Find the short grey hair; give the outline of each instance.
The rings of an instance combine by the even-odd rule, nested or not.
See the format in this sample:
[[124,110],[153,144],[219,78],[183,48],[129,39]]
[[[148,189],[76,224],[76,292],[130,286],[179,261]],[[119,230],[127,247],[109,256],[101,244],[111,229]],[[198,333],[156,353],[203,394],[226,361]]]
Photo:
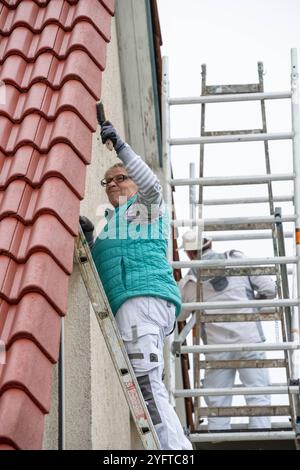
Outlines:
[[105,178],[109,171],[110,171],[115,168],[122,168],[126,170],[127,171],[124,164],[121,162],[117,162],[119,163],[116,163],[107,169],[104,176],[105,176]]

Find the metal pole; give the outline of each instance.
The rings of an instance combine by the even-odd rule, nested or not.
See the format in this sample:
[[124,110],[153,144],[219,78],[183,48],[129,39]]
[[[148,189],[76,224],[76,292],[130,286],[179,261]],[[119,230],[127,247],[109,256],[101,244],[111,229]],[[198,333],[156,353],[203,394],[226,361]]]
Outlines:
[[[167,209],[172,219],[172,188],[168,183],[171,178],[171,171],[170,148],[169,142],[170,136],[170,115],[168,102],[169,92],[168,60],[168,57],[163,57],[163,69],[162,92],[162,137],[163,159],[163,168],[165,184],[164,197]],[[173,254],[173,243],[172,230],[168,242],[168,259],[172,260]]]
[[[204,206],[228,205],[244,204],[269,203],[269,198],[267,197],[248,197],[242,198],[244,197],[240,198],[226,198],[220,199],[222,198],[214,199],[207,199],[203,201]],[[273,199],[274,202],[292,202],[294,198],[293,199],[293,195],[284,195],[280,196],[274,196]]]
[[[164,179],[165,183],[164,198],[167,210],[170,216],[170,221],[173,217],[172,194],[172,188],[168,183],[171,178],[171,160],[169,140],[170,140],[170,112],[168,100],[169,100],[169,70],[168,57],[164,56],[162,63],[163,70],[162,83],[162,140],[163,162]],[[166,338],[164,352],[165,359],[164,363],[165,369],[165,377],[164,382],[169,395],[169,400],[172,405],[175,406],[175,399],[172,391],[175,389],[175,357],[171,353],[171,347],[174,337],[174,333]],[[173,260],[173,228],[171,225],[168,243],[168,259]]]
[[58,450],[65,450],[65,365],[64,361],[65,357],[64,344],[64,320],[62,317],[61,322],[61,328],[60,347],[58,369]]
[[169,98],[169,105],[188,105],[193,104],[216,103],[224,102],[247,101],[252,101],[266,99],[286,99],[291,97],[291,91],[287,91],[285,92],[247,93],[237,94],[229,94],[209,96],[184,97],[174,98]]
[[176,269],[185,268],[213,268],[237,266],[254,266],[278,264],[294,264],[298,262],[299,257],[277,257],[271,258],[250,258],[228,259],[204,260],[180,261],[176,261],[172,262],[172,266]]
[[277,386],[255,387],[245,387],[223,388],[205,388],[186,390],[175,390],[173,394],[177,397],[184,397],[207,396],[215,396],[224,395],[228,396],[251,395],[257,395],[280,394],[299,394],[299,386],[286,386]]
[[242,142],[254,141],[277,140],[281,140],[292,139],[293,135],[291,132],[283,132],[279,133],[272,133],[250,134],[229,135],[225,135],[210,137],[198,137],[184,138],[170,139],[170,145],[195,145],[204,144],[219,143]]
[[240,308],[238,309],[245,308],[247,309],[252,308],[270,307],[293,306],[298,305],[299,299],[289,300],[291,299],[277,299],[275,300],[260,300],[238,301],[226,301],[204,302],[190,302],[182,304],[182,310],[197,311],[202,309],[207,310],[231,309]]
[[[189,188],[189,193],[190,213],[190,217],[192,220],[196,218],[196,191],[197,187],[192,185],[190,185]],[[190,163],[189,169],[190,179],[195,179],[196,175],[195,170],[195,164],[191,162]]]
[[[224,230],[229,230],[233,229],[238,230],[242,230],[242,228],[235,227],[231,228],[231,226],[236,225],[246,225],[250,227],[244,227],[251,230],[251,227],[256,230],[259,229],[254,225],[261,225],[261,229],[268,229],[271,227],[264,227],[264,225],[276,223],[276,219],[272,216],[259,216],[255,217],[244,217],[222,218],[211,219],[209,218],[194,220],[185,219],[181,219],[173,220],[172,223],[174,227],[196,227],[194,226],[206,227],[207,230],[216,230],[216,228],[220,227]],[[282,222],[294,222],[296,219],[296,215],[291,214],[289,215],[285,215],[281,217]],[[208,229],[208,227],[212,226],[214,227],[212,229]],[[228,226],[226,229],[222,226]]]
[[[244,240],[248,240],[267,239],[271,239],[273,234],[269,233],[265,233],[259,232],[257,233],[253,231],[249,232],[246,232],[238,234],[206,234],[208,238],[212,239],[213,243],[215,241],[223,241]],[[294,238],[294,232],[285,232],[284,234],[284,238]]]
[[221,432],[215,433],[211,432],[203,434],[192,433],[189,437],[191,442],[219,442],[230,441],[228,442],[237,441],[252,441],[256,440],[260,441],[287,440],[291,440],[295,439],[295,431],[262,431],[244,432],[238,431],[240,432],[233,432],[227,433]]
[[[300,120],[299,97],[299,81],[298,66],[297,49],[293,48],[291,51],[291,64],[292,70],[291,70],[292,112],[292,123],[293,137],[292,141],[293,147],[293,158],[295,178],[294,183],[294,201],[296,217],[295,232],[296,250],[296,254],[298,258],[297,267],[297,296],[299,296],[300,290],[300,264],[299,260],[300,252]],[[298,313],[300,310],[300,306],[298,303]],[[298,329],[300,326],[298,323]]]
[[195,354],[204,353],[202,354],[221,352],[231,352],[254,351],[270,351],[293,350],[300,349],[300,344],[297,342],[287,342],[283,343],[250,343],[228,344],[209,345],[187,346],[181,346],[180,352],[183,353],[197,353]]
[[271,181],[287,181],[295,179],[295,174],[291,173],[286,174],[275,174],[263,175],[229,176],[208,177],[183,179],[172,179],[169,183],[173,186],[192,186],[196,185],[205,186],[225,186],[253,184],[263,184],[267,183]]

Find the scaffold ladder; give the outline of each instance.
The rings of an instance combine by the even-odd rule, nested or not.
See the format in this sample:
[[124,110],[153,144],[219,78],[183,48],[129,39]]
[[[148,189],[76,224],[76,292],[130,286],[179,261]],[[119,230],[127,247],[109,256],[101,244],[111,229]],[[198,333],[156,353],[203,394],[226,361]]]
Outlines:
[[81,228],[79,226],[79,234],[76,239],[75,244],[75,260],[78,266],[92,306],[108,350],[127,402],[139,436],[145,449],[150,450],[160,449],[159,441],[145,402],[133,370],[109,304],[100,279],[96,269],[87,243]]
[[[300,119],[297,50],[291,49],[291,91],[270,93],[264,92],[263,75],[263,63],[258,63],[258,83],[237,85],[222,85],[206,86],[206,66],[202,66],[202,95],[189,98],[169,98],[168,60],[164,57],[162,91],[163,155],[165,178],[169,183],[166,201],[172,208],[172,190],[177,186],[188,186],[190,190],[190,219],[172,221],[173,227],[197,227],[200,242],[203,229],[213,241],[271,238],[274,256],[269,258],[253,258],[214,260],[201,260],[201,250],[197,261],[174,261],[172,241],[169,245],[169,259],[174,269],[193,268],[197,270],[197,302],[183,304],[183,309],[194,313],[173,343],[170,355],[193,354],[193,364],[194,388],[179,390],[172,388],[174,381],[170,360],[169,385],[173,397],[192,397],[194,401],[194,423],[196,432],[190,436],[192,442],[281,439],[295,439],[297,447],[300,439],[299,377],[295,375],[293,352],[300,349],[299,334],[300,279]],[[263,141],[266,167],[266,175],[204,177],[204,148],[205,144]],[[201,290],[201,279],[213,275],[239,276],[260,275],[276,275],[278,298],[274,300],[250,300],[246,302],[204,302]],[[200,344],[200,325],[209,322],[258,321],[256,320],[280,322],[283,341],[274,343],[218,344],[210,345]],[[235,368],[285,367],[287,383],[265,387],[244,387],[204,389],[200,381],[200,369]],[[210,103],[254,101],[260,101],[262,125],[260,129],[209,132],[205,130],[205,106]],[[272,429],[249,432],[240,429],[236,432],[210,433],[200,430],[202,418],[211,416],[290,416],[291,424],[287,430]],[[200,396],[279,394],[288,395],[289,405],[263,407],[255,406],[209,408],[200,406]],[[184,138],[170,138],[170,106],[201,104],[201,128],[200,137]],[[206,205],[247,204],[269,203],[269,214],[255,217],[205,218],[202,211]],[[292,132],[270,133],[267,130],[265,100],[291,99]],[[195,168],[191,163],[189,178],[172,179],[171,147],[200,145],[199,177],[195,177]],[[203,188],[209,186],[267,184],[268,196],[203,200]],[[293,174],[272,174],[269,155],[269,141],[292,139],[293,151]],[[251,351],[276,351],[283,351],[284,359],[270,359],[250,361],[200,361],[200,354],[212,352]],[[285,237],[292,237],[293,233],[284,233],[282,225],[287,222],[295,223],[295,256],[285,256]],[[294,194],[274,197],[272,183],[276,181],[290,181],[294,183]],[[293,264],[296,268],[297,296],[290,298],[287,266]],[[274,202],[293,201],[295,212],[284,216]],[[192,346],[182,345],[192,329],[194,341]],[[257,313],[236,313],[239,308],[258,308]],[[210,313],[209,310],[232,309],[235,313]],[[217,233],[224,231],[243,231],[225,235]],[[199,196],[196,200],[196,187],[199,187]],[[266,235],[262,230],[270,230],[271,234]]]

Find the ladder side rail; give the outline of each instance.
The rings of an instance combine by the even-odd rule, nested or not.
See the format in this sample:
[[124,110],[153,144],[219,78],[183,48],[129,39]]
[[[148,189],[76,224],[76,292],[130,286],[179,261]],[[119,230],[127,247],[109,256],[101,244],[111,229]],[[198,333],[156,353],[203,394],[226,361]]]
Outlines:
[[[193,331],[193,344],[200,344],[203,311],[201,309],[196,317],[196,324]],[[201,374],[200,355],[193,355],[194,383],[194,387],[196,388],[200,386]],[[198,205],[197,218],[203,219],[203,186],[198,186]],[[204,144],[200,144],[199,163],[199,178],[204,178],[204,153],[205,149]],[[197,272],[196,301],[203,301],[203,290],[200,275],[200,269]],[[201,260],[202,254],[202,239],[203,227],[199,225],[196,228],[199,247],[197,254],[197,259]],[[201,136],[205,135],[205,103],[201,103],[201,111],[200,134]],[[204,94],[206,87],[206,65],[202,63],[201,70],[201,93]],[[195,396],[195,414],[194,419],[195,425],[197,428],[199,421],[199,411],[201,403],[199,398]]]
[[112,313],[103,287],[97,272],[81,227],[79,227],[79,234],[75,241],[75,259],[77,263],[99,325],[105,341],[130,410],[138,432],[145,449],[160,449],[159,441],[145,402],[128,356],[122,339]]
[[[162,143],[163,159],[164,191],[164,199],[167,210],[170,216],[170,220],[172,220],[173,211],[172,196],[172,188],[168,183],[171,178],[170,128],[170,117],[169,94],[169,69],[168,58],[164,55],[162,62],[162,91],[161,95],[162,105]],[[174,332],[165,339],[165,351],[167,351],[165,359],[165,377],[164,382],[169,395],[169,400],[172,405],[175,406],[175,399],[173,395],[173,391],[175,388],[175,360],[173,355],[169,353],[171,348],[171,344],[174,338]],[[173,260],[173,239],[174,229],[171,225],[169,240],[168,238],[168,251],[167,255],[169,261]]]
[[[298,64],[297,49],[293,48],[291,50],[291,86],[292,96],[291,100],[292,118],[292,126],[293,136],[292,140],[293,152],[293,160],[295,177],[294,184],[294,193],[295,195],[294,202],[296,217],[295,231],[296,255],[300,256],[300,122],[299,81]],[[300,412],[299,401],[298,403],[296,423],[296,437],[298,441],[300,438]],[[298,259],[297,266],[297,296],[300,292],[300,263]],[[298,331],[300,328],[300,302],[297,307],[298,317]]]

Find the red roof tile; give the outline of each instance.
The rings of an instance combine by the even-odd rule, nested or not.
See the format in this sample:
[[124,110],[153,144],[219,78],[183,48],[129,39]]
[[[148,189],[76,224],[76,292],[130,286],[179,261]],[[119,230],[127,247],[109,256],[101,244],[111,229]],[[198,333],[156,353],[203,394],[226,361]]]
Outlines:
[[100,4],[98,0],[90,0],[82,2],[76,2],[70,3],[64,0],[60,0],[50,1],[43,9],[31,0],[23,0],[17,10],[10,10],[6,5],[1,13],[0,28],[3,35],[10,35],[13,29],[20,26],[30,29],[33,33],[40,33],[43,28],[48,24],[55,24],[61,27],[66,31],[71,31],[74,27],[75,23],[85,21],[90,22],[97,31],[108,41],[110,40],[110,16],[105,7]]
[[0,449],[39,449],[42,445],[44,418],[50,407],[51,379],[53,364],[58,360],[61,316],[66,313],[67,305],[68,277],[72,270],[74,239],[78,229],[79,203],[83,197],[86,167],[91,157],[92,133],[96,128],[95,102],[100,98],[102,72],[105,68],[107,43],[110,39],[110,23],[114,8],[114,0],[2,0],[0,8],[0,79],[6,83],[7,105],[0,105],[0,279],[0,339],[6,343],[6,364],[0,367]]
[[5,36],[1,39],[0,48],[0,66],[4,60],[12,54],[20,55],[28,61],[32,62],[36,60],[38,56],[44,52],[51,50],[55,56],[61,59],[65,59],[72,50],[79,49],[87,53],[94,61],[99,68],[103,70],[105,66],[106,52],[106,44],[104,40],[90,23],[85,22],[75,23],[74,29],[66,33],[64,29],[56,25],[50,24],[43,29],[40,34],[36,34],[26,27],[19,27],[13,30],[11,36]]
[[13,156],[9,157],[0,151],[0,191],[5,189],[12,181],[16,179],[25,181],[33,187],[40,187],[46,179],[52,176],[56,176],[62,179],[66,183],[79,199],[82,199],[84,194],[84,186],[86,167],[84,163],[69,145],[62,143],[57,143],[46,153],[42,154],[30,146],[23,146],[19,148]]
[[13,388],[5,391],[1,397],[0,402],[0,442],[11,446],[16,449],[22,449],[31,450],[40,449],[42,445],[45,415],[43,412],[23,390]]
[[10,305],[6,301],[2,301],[0,305],[0,326],[1,336],[8,349],[14,341],[21,338],[27,338],[34,342],[53,364],[58,360],[58,350],[57,346],[60,335],[60,317],[59,312],[52,307],[43,295],[31,292],[24,295],[18,304],[14,305]]
[[75,113],[68,111],[63,111],[57,117],[55,121],[50,121],[36,114],[27,115],[20,124],[15,124],[6,117],[0,115],[0,127],[2,130],[0,145],[0,150],[9,155],[14,155],[17,149],[22,146],[30,144],[41,152],[46,153],[55,143],[64,142],[71,146],[86,163],[90,163],[91,154],[92,136],[91,132],[87,132],[87,127],[80,118]]
[[65,82],[71,79],[80,81],[95,99],[99,98],[101,85],[101,73],[99,76],[99,69],[91,57],[81,50],[72,50],[64,61],[60,60],[51,52],[46,52],[38,56],[35,62],[31,63],[27,62],[22,56],[13,54],[7,57],[1,68],[1,76],[3,81],[7,84],[11,84],[21,91],[27,91],[34,83],[39,82],[47,83],[53,89],[60,89]]
[[[56,120],[58,114],[64,110],[70,110],[77,114],[86,125],[94,132],[96,124],[95,117],[91,115],[90,110],[94,103],[94,99],[83,85],[78,81],[74,80],[70,80],[62,86],[60,90],[55,91],[44,83],[34,83],[27,93],[21,92],[11,84],[6,86],[6,105],[0,105],[0,113],[8,118],[15,123],[21,122],[27,114],[35,113],[40,115],[51,121]],[[82,104],[78,110],[78,101],[82,99]]]

